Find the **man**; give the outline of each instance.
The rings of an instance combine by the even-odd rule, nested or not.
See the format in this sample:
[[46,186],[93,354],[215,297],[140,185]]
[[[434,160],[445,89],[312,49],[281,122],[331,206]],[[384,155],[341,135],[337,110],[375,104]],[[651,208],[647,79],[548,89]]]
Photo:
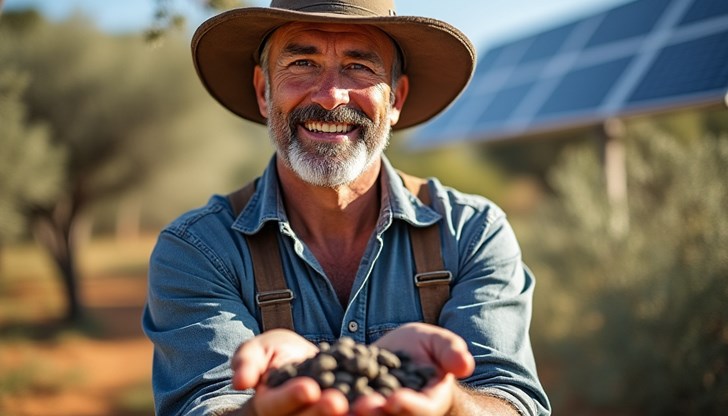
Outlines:
[[[384,414],[389,415],[548,415],[549,403],[539,382],[528,337],[533,279],[521,262],[519,247],[502,211],[483,198],[457,192],[432,179],[425,184],[427,204],[411,193],[383,155],[392,128],[410,127],[427,120],[449,105],[469,81],[474,65],[474,48],[463,34],[446,23],[429,18],[397,17],[391,0],[274,0],[269,8],[245,8],[225,12],[204,23],[193,36],[192,46],[196,69],[208,91],[227,108],[246,119],[266,123],[277,152],[238,210],[234,198],[214,196],[205,207],[183,215],[162,232],[150,262],[148,301],[142,325],[155,346],[153,381],[157,414],[304,415]],[[421,392],[402,389],[387,397],[374,393],[350,404],[340,391],[320,388],[311,378],[295,378],[274,389],[262,382],[268,370],[315,355],[320,341],[332,342],[343,336],[393,350],[401,350],[437,368],[440,376]],[[444,262],[447,299],[430,324],[424,323],[431,300],[418,291],[423,273],[418,273],[410,229],[424,229],[437,224],[435,242]],[[286,289],[266,291],[261,286],[259,265],[281,267]],[[269,327],[263,310],[273,302],[276,316],[288,315],[294,330]],[[281,254],[261,262],[254,249],[267,229],[274,236],[272,248],[261,252]]]

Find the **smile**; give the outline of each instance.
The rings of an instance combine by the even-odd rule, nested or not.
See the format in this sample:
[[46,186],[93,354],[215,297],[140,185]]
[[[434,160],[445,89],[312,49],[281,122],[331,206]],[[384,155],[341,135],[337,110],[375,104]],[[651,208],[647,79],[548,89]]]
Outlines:
[[332,123],[310,121],[304,124],[305,129],[312,132],[325,133],[347,133],[354,130],[355,126],[350,124]]

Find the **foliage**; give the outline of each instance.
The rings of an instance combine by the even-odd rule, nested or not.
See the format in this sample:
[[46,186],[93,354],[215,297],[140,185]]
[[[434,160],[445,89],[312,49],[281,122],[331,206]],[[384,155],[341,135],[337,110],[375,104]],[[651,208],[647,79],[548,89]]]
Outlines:
[[[176,162],[201,146],[219,145],[218,132],[230,139],[232,132],[230,120],[210,116],[211,99],[204,94],[189,62],[187,45],[175,38],[163,48],[152,49],[138,36],[112,36],[101,33],[80,16],[60,23],[49,23],[40,18],[29,18],[27,13],[18,14],[7,12],[0,21],[0,71],[9,86],[2,91],[11,91],[8,112],[2,115],[10,121],[0,129],[15,129],[16,139],[3,141],[3,146],[18,144],[15,155],[36,158],[22,161],[24,169],[13,171],[25,193],[31,188],[45,186],[57,192],[29,205],[8,189],[0,188],[0,199],[22,208],[24,217],[32,221],[37,235],[56,263],[69,299],[69,318],[75,319],[80,311],[75,286],[77,277],[74,256],[79,236],[91,207],[139,187],[166,166]],[[213,177],[227,164],[207,159],[209,175]],[[240,148],[216,148],[219,153],[229,151],[232,158]],[[174,193],[184,196],[192,184],[188,183]],[[203,184],[207,175],[192,172]],[[195,164],[181,166],[189,171]],[[242,135],[238,124],[234,134]]]
[[[631,127],[627,143],[630,229],[627,237],[615,236],[609,232],[609,210],[598,160],[593,149],[583,145],[568,151],[549,179],[557,194],[532,224],[534,238],[522,242],[531,264],[538,271],[542,285],[534,317],[534,336],[543,346],[544,355],[559,361],[565,377],[562,384],[553,395],[560,404],[586,402],[607,408],[629,409],[639,414],[671,414],[694,415],[719,414],[728,406],[728,311],[724,304],[728,296],[728,225],[725,212],[728,201],[725,172],[728,167],[728,137],[675,137],[663,129],[646,123]],[[685,129],[685,134],[702,129]]]
[[21,100],[22,91],[27,87],[28,76],[12,70],[0,71],[0,153],[0,244],[11,242],[23,235],[27,229],[27,210],[33,207],[45,205],[52,202],[62,190],[64,183],[63,171],[66,154],[61,147],[50,143],[47,129],[40,125],[26,125],[25,109]]
[[503,197],[505,179],[497,168],[477,152],[466,146],[454,146],[447,148],[413,153],[407,149],[406,137],[402,137],[400,133],[396,133],[392,139],[386,153],[393,165],[404,172],[421,177],[437,177],[443,184],[459,189],[460,191],[485,195],[497,201]]
[[[173,6],[171,0],[153,0],[155,4],[154,13],[154,22],[153,26],[146,30],[145,36],[148,42],[157,44],[172,30],[178,30],[185,27],[186,21],[184,15]],[[245,2],[238,0],[202,0],[197,2],[204,8],[210,11],[217,11],[217,12],[242,6]]]

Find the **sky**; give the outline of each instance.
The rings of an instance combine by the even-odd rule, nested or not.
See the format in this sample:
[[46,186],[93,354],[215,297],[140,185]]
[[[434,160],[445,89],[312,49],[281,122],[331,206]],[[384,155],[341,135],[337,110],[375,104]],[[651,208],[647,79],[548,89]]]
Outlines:
[[[629,2],[634,0],[397,0],[396,4],[398,15],[419,15],[443,20],[457,27],[468,36],[480,53],[500,43],[531,34]],[[51,19],[63,19],[78,11],[91,17],[101,29],[115,33],[143,30],[151,25],[155,0],[5,0],[5,9],[34,7],[39,9]],[[171,0],[173,7],[187,15],[190,32],[208,17],[198,5],[200,0]],[[270,2],[266,0],[251,0],[252,5],[267,6]]]

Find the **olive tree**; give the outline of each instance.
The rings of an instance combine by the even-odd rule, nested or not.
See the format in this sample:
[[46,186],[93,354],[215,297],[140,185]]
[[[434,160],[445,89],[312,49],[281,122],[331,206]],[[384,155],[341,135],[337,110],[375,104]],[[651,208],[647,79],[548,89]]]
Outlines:
[[174,154],[180,124],[196,117],[201,103],[208,104],[210,100],[199,100],[204,91],[194,79],[185,42],[170,42],[163,48],[152,48],[139,36],[111,36],[96,29],[91,22],[79,17],[60,23],[51,23],[31,12],[6,12],[0,22],[0,72],[3,76],[2,146],[2,169],[11,173],[0,175],[4,182],[12,180],[14,185],[0,187],[0,200],[12,202],[16,212],[31,224],[39,242],[47,249],[58,268],[68,300],[67,318],[72,321],[80,317],[82,311],[77,289],[78,273],[75,260],[78,232],[91,205],[137,186]]
[[[527,259],[540,277],[540,288],[534,314],[535,340],[544,354],[552,354],[563,364],[560,383],[553,396],[564,404],[570,402],[590,403],[592,409],[618,409],[621,414],[673,414],[692,415],[721,414],[728,403],[728,384],[726,360],[728,356],[728,310],[725,306],[728,270],[728,224],[724,219],[728,198],[725,175],[728,164],[728,135],[706,133],[713,124],[708,117],[699,130],[685,124],[664,129],[659,123],[638,124],[630,128],[627,137],[627,159],[630,229],[626,236],[610,235],[608,206],[596,151],[588,146],[570,149],[549,176],[556,195],[531,224],[529,237],[523,241]],[[716,115],[725,120],[724,111]]]

